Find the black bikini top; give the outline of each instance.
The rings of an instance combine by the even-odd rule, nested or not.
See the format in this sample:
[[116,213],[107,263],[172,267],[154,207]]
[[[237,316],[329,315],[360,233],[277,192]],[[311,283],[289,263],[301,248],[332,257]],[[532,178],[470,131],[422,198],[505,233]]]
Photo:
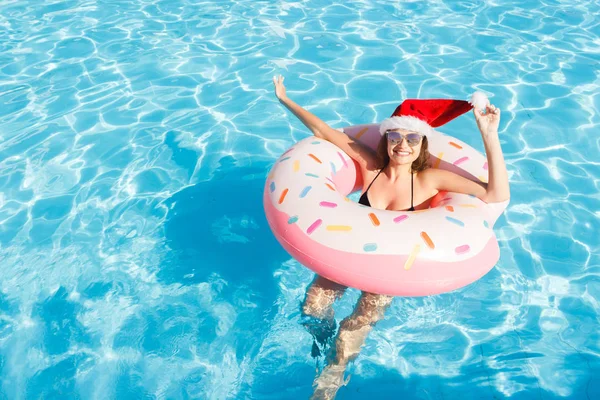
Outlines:
[[[384,169],[381,169],[376,176],[372,181],[365,192],[362,194],[360,198],[358,203],[366,206],[371,207],[370,200],[369,202],[368,195],[368,191],[372,185],[374,181],[375,181],[382,171]],[[411,207],[406,211],[415,211],[413,204],[413,175],[415,175],[411,173]]]

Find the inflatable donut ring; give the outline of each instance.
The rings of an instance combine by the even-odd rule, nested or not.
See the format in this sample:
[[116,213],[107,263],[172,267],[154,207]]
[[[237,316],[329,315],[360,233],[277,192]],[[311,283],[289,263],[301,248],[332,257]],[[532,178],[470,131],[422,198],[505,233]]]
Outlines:
[[[465,286],[479,279],[494,267],[499,258],[499,248],[492,227],[509,202],[487,204],[474,196],[442,192],[435,196],[429,209],[411,212],[382,210],[364,206],[348,199],[347,195],[362,187],[362,178],[356,163],[335,145],[323,139],[310,137],[298,142],[278,159],[270,171],[265,186],[263,199],[266,216],[273,233],[284,248],[298,261],[319,275],[343,285],[374,293],[398,296],[423,296],[448,292]],[[474,180],[487,181],[487,164],[484,156],[460,140],[435,131],[428,136],[431,167],[449,170]],[[342,131],[374,149],[380,139],[379,124],[346,127]]]

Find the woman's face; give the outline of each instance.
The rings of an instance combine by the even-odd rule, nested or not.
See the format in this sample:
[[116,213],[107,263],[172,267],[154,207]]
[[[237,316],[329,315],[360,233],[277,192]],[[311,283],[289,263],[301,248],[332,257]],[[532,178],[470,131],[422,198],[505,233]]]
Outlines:
[[386,131],[388,146],[388,154],[391,161],[397,164],[412,164],[419,156],[421,149],[423,135],[417,132],[400,129]]

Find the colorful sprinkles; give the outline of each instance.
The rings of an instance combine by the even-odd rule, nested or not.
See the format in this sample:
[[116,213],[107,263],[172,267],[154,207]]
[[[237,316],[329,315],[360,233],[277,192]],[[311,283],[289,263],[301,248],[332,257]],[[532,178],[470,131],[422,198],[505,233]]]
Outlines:
[[275,182],[272,181],[270,185],[270,190],[272,194],[275,190],[276,189]]
[[404,265],[404,270],[409,270],[412,266],[414,262],[420,251],[421,245],[417,244],[418,245],[415,245]]
[[427,233],[423,231],[423,232],[420,233],[420,235],[423,240],[430,249],[434,249],[435,247],[435,245]]
[[299,160],[295,160],[293,164],[293,170],[294,172],[298,172],[300,168],[300,162]]
[[312,188],[312,186],[306,186],[301,192],[299,197],[302,198],[304,198]]
[[345,231],[347,232],[352,230],[352,227],[347,225],[329,225],[325,227],[327,231]]
[[349,167],[348,166],[347,162],[346,160],[340,152],[337,152],[338,155],[341,159],[345,168]]
[[376,215],[373,213],[369,213],[369,217],[371,221],[374,226],[379,226],[380,224],[380,222]]
[[439,152],[437,156],[437,160],[435,162],[433,166],[433,168],[438,168],[441,162],[442,158],[444,154],[443,152]]
[[466,157],[462,157],[457,160],[453,163],[455,165],[459,165],[468,160],[469,160],[469,157],[465,156]]
[[377,244],[375,243],[368,243],[363,246],[363,250],[366,252],[372,252],[377,250]]
[[403,221],[407,219],[408,217],[408,215],[401,215],[393,219],[393,222],[398,223]]
[[322,201],[318,204],[322,207],[331,208],[336,208],[337,206],[337,204],[332,202],[324,201]]
[[464,245],[459,246],[455,249],[455,253],[461,255],[459,254],[464,254],[469,252],[470,250],[470,246],[466,244]]
[[458,149],[462,149],[463,147],[458,144],[454,142],[450,141],[449,144],[450,145]]
[[312,223],[307,230],[307,234],[309,235],[313,233],[322,223],[322,219],[318,219]]
[[312,154],[308,154],[308,156],[315,160],[317,162],[321,164],[322,164],[322,161],[317,157],[311,153]]
[[293,224],[297,222],[299,218],[297,217],[299,216],[293,216],[288,219],[288,224]]
[[459,226],[463,227],[465,226],[464,222],[452,217],[447,216],[444,218],[450,222]]
[[357,133],[358,134],[354,137],[357,139],[360,139],[362,136],[363,135],[368,131],[368,128],[366,127],[362,129]]
[[287,188],[283,190],[280,196],[279,200],[279,204],[282,204],[285,199],[286,196],[289,190],[288,188]]

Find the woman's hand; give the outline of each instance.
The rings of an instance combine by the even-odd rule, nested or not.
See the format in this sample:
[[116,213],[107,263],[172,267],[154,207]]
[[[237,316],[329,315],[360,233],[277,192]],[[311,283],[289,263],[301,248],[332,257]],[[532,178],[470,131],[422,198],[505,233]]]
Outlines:
[[476,121],[481,133],[487,158],[489,179],[484,196],[480,197],[484,202],[491,203],[503,202],[510,199],[510,189],[508,179],[508,175],[498,135],[498,130],[500,118],[500,110],[488,103],[484,110],[473,109]]
[[276,97],[280,100],[282,100],[286,98],[286,90],[284,84],[283,86],[284,77],[280,75],[279,77],[274,76],[273,78],[273,82],[274,84]]
[[477,124],[482,136],[487,137],[494,136],[498,134],[498,130],[500,118],[500,109],[488,103],[485,110],[485,115],[483,110],[479,110],[474,108],[473,110]]

